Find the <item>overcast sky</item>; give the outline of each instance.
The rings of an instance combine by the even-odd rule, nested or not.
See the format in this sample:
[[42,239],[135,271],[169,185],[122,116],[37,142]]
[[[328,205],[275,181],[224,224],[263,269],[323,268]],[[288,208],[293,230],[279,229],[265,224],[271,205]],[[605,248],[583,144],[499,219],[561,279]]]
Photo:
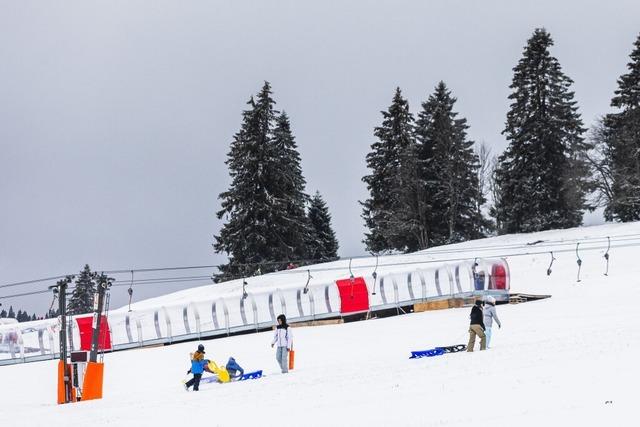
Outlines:
[[[373,140],[372,130],[381,120],[380,110],[388,108],[396,86],[400,86],[415,113],[440,79],[445,81],[458,99],[457,110],[468,119],[470,138],[488,143],[497,155],[506,146],[503,129],[513,68],[534,28],[545,26],[556,42],[552,52],[572,79],[584,122],[589,127],[598,116],[609,111],[609,102],[640,29],[640,1],[512,1],[252,1],[69,1],[53,2],[0,0],[0,284],[79,271],[86,262],[98,270],[213,264],[224,260],[212,251],[213,236],[221,226],[214,216],[220,204],[216,196],[230,184],[224,162],[233,135],[239,128],[246,101],[267,80],[272,83],[277,107],[288,112],[301,154],[309,194],[319,189],[329,204],[343,257],[363,254],[363,228],[358,201],[368,196],[360,177],[366,174],[365,157]],[[41,314],[49,307],[49,295],[0,301]],[[188,285],[137,289],[136,298]],[[125,287],[114,288],[112,307],[125,303]],[[38,286],[0,289],[0,296],[33,289]]]

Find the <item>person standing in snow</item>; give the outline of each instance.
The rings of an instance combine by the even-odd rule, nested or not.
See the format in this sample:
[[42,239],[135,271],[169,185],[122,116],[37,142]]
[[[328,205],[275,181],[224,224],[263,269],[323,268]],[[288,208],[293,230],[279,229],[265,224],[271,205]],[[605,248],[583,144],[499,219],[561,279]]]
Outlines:
[[292,346],[293,333],[286,321],[286,317],[284,314],[280,314],[277,318],[278,325],[276,327],[273,340],[271,344],[272,349],[277,344],[276,358],[280,366],[282,373],[288,373],[288,353]]
[[486,347],[489,348],[492,334],[492,327],[494,318],[499,328],[501,328],[501,323],[497,315],[495,305],[496,301],[494,297],[490,296],[487,296],[485,305],[483,311],[483,322],[485,327],[486,341]]
[[205,352],[204,347],[201,343],[198,347],[197,351],[191,354],[191,369],[187,372],[193,374],[193,378],[186,383],[185,384],[185,388],[187,392],[192,385],[194,391],[199,391],[199,384],[205,367],[209,362],[209,360],[204,359]]
[[483,321],[483,317],[482,300],[477,300],[472,308],[470,316],[471,320],[469,330],[469,341],[467,347],[467,352],[473,352],[474,347],[475,343],[476,335],[481,338],[481,350],[486,350],[486,341],[485,326]]

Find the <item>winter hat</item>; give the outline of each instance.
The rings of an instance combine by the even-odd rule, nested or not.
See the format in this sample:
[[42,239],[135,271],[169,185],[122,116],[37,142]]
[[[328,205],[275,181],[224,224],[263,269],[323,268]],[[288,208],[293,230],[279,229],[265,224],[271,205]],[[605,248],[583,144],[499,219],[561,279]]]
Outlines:
[[482,300],[478,299],[480,300],[476,300],[475,303],[476,306],[482,306],[483,303]]
[[205,354],[203,353],[205,353],[204,349],[204,345],[200,344],[198,346],[198,352]]
[[495,304],[496,301],[494,297],[492,296],[487,296],[486,301],[491,304]]

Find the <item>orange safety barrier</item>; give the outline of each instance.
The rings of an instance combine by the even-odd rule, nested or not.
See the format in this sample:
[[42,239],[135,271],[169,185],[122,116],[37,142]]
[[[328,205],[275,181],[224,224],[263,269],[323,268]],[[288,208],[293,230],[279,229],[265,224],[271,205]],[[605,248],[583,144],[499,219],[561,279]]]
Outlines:
[[97,362],[88,362],[85,373],[82,391],[82,400],[102,399],[103,382],[104,364]]
[[[57,399],[57,403],[62,404],[74,402],[76,401],[76,391],[71,385],[71,367],[67,364],[67,371],[68,383],[65,383],[65,379],[64,364],[62,360],[58,360],[58,376]],[[71,400],[67,403],[66,391],[66,387],[69,387]]]

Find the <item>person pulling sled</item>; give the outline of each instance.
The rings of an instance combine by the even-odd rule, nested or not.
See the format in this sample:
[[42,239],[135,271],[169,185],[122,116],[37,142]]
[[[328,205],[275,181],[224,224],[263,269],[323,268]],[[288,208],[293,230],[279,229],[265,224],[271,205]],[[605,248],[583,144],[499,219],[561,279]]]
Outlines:
[[192,373],[194,377],[185,383],[185,388],[187,392],[192,385],[194,391],[199,391],[199,386],[201,378],[206,366],[209,364],[209,360],[204,358],[205,356],[205,352],[204,345],[199,344],[196,352],[191,354],[191,367],[187,373]]
[[485,328],[483,320],[482,300],[477,300],[472,308],[470,316],[469,339],[467,347],[467,352],[473,352],[476,338],[476,334],[480,338],[481,342],[481,346],[480,350],[486,350],[486,339]]

